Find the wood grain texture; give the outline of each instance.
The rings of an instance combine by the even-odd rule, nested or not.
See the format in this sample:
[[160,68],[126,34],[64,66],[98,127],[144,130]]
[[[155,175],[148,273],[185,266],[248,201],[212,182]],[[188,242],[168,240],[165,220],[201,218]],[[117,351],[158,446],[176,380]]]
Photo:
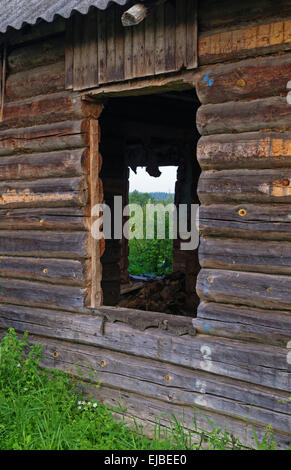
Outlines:
[[91,309],[101,305],[103,300],[103,295],[101,286],[102,276],[102,272],[101,257],[102,253],[101,242],[104,246],[104,240],[102,241],[96,238],[96,234],[93,229],[94,222],[99,215],[99,211],[96,210],[96,205],[101,204],[103,201],[102,183],[99,176],[102,160],[99,153],[100,130],[98,121],[92,119],[90,122],[90,175],[90,182],[89,186],[90,190],[90,207],[91,211],[90,226],[90,245],[91,265],[90,269],[91,277],[91,296],[90,303]]
[[237,62],[214,65],[209,68],[204,67],[195,79],[197,95],[202,104],[217,103],[254,99],[265,98],[273,96],[286,96],[286,85],[290,78],[291,72],[291,53],[286,53],[282,55],[266,56],[251,58]]
[[63,91],[65,90],[65,61],[61,61],[54,64],[46,65],[34,68],[34,69],[22,71],[9,75],[7,79],[6,90],[6,98],[7,102],[16,101],[30,97],[40,95],[45,95],[49,93],[53,93]]
[[193,319],[193,323],[198,332],[202,334],[206,334],[257,343],[268,344],[281,347],[285,347],[290,339],[291,317],[290,312],[286,311],[278,311],[246,307],[239,305],[222,304],[211,302],[201,302],[198,308],[197,318]]
[[0,182],[0,208],[49,207],[62,207],[66,206],[70,207],[75,206],[80,207],[86,204],[88,195],[87,190],[87,185],[84,177],[77,177],[73,178],[54,178],[23,181]]
[[232,30],[212,33],[214,34],[205,33],[201,34],[198,43],[198,49],[199,63],[202,65],[229,60],[240,59],[251,56],[262,55],[273,52],[286,50],[291,50],[291,21],[288,17],[286,20],[271,23],[247,26]]
[[291,280],[290,276],[276,275],[247,272],[240,272],[228,270],[212,269],[202,269],[198,275],[197,288],[197,293],[201,299],[221,303],[227,303],[252,306],[265,309],[284,310],[291,311]]
[[54,150],[66,150],[76,148],[80,148],[88,145],[88,126],[86,121],[66,121],[58,123],[45,124],[38,126],[27,127],[15,129],[4,130],[0,131],[0,156],[4,156],[18,153],[48,152]]
[[291,274],[291,242],[256,240],[250,240],[227,238],[205,237],[201,237],[200,241],[199,256],[200,265],[204,268],[214,268],[230,270],[262,273],[271,274]]
[[[218,380],[226,380],[233,379],[279,390],[289,392],[290,388],[290,368],[286,360],[287,349],[273,346],[209,336],[200,334],[195,337],[187,335],[178,336],[156,328],[148,328],[144,332],[120,322],[116,324],[104,320],[104,314],[94,311],[94,315],[88,315],[88,309],[77,315],[78,309],[75,309],[75,314],[70,316],[55,309],[55,311],[43,310],[39,312],[31,308],[28,313],[30,317],[30,333],[51,338],[62,338],[67,344],[76,342],[141,357],[188,368],[203,373],[209,373]],[[11,326],[15,326],[18,331],[24,331],[28,328],[26,321],[22,322],[20,309],[18,319],[16,324],[11,315]]]
[[5,157],[0,158],[0,181],[21,180],[42,178],[46,178],[78,176],[86,174],[86,167],[85,165],[86,155],[83,149],[79,149],[75,150],[68,150],[36,154],[27,154]]
[[200,207],[199,220],[200,231],[206,235],[222,236],[230,238],[240,238],[260,240],[284,240],[291,241],[290,209],[288,204],[251,204],[247,203],[242,205],[213,204]]
[[245,170],[211,171],[203,172],[200,178],[198,189],[199,198],[202,203],[233,202],[242,202],[272,203],[276,202],[288,204],[291,200],[291,169],[281,170],[273,169],[275,170]]
[[71,232],[37,231],[32,230],[22,231],[8,231],[4,230],[0,232],[0,249],[1,255],[38,257],[63,258],[76,259],[89,257],[88,234],[85,232]]
[[244,102],[231,102],[219,104],[211,104],[202,106],[198,109],[197,116],[197,128],[200,134],[205,135],[217,134],[238,133],[250,132],[264,130],[271,130],[286,131],[291,129],[291,108],[286,101],[286,96],[281,97],[274,97]]
[[244,133],[235,135],[227,134],[212,136],[205,136],[199,139],[197,150],[197,156],[199,163],[203,170],[212,169],[220,169],[224,170],[228,169],[249,168],[288,168],[291,164],[291,132],[278,133],[270,132],[266,133],[260,132],[253,132],[251,133]]
[[10,257],[1,255],[0,260],[0,277],[38,281],[43,281],[59,285],[60,284],[85,286],[87,281],[86,274],[86,264],[79,260],[51,259],[52,258],[46,259],[23,257]]
[[[81,345],[73,345],[55,341],[48,341],[45,347],[45,365],[52,364],[53,356],[57,350],[58,356],[54,366],[70,368],[76,374],[77,369],[73,364],[80,363],[85,378],[89,377],[90,367],[97,371],[103,386],[114,387],[120,391],[140,393],[142,387],[142,395],[184,406],[194,406],[201,410],[222,413],[227,416],[235,416],[244,419],[250,423],[265,423],[269,418],[274,428],[287,432],[289,419],[286,404],[280,407],[283,413],[271,412],[261,405],[271,399],[268,392],[262,392],[254,391],[253,401],[250,400],[250,392],[244,383],[240,394],[239,384],[217,381],[215,388],[215,380],[208,375],[200,375],[186,369],[172,366],[168,364],[162,364],[156,361],[126,355],[102,349],[98,349]],[[219,396],[224,387],[226,398]]]
[[[75,19],[74,30],[76,30],[74,40],[73,90],[80,90],[95,87],[101,84],[106,84],[178,71],[184,66],[189,70],[197,68],[197,13],[196,0],[176,0],[172,2],[159,5],[148,18],[140,24],[129,28],[122,28],[120,20],[121,13],[118,8],[112,7],[105,11],[90,12],[84,19],[78,14]],[[98,37],[92,35],[88,41],[88,31],[87,22],[91,23],[91,29],[95,23]],[[67,59],[67,66],[72,67],[71,60]],[[90,77],[86,76],[88,67],[90,71]],[[67,71],[66,74],[70,76],[71,72]],[[67,52],[70,54],[70,47]]]
[[15,280],[6,278],[1,280],[0,303],[10,303],[18,305],[25,305],[52,308],[59,308],[70,311],[84,306],[87,293],[87,289],[76,286],[63,286],[59,284],[57,287],[51,284],[42,282],[33,282],[19,279]]
[[79,96],[70,92],[62,92],[60,93],[54,93],[47,95],[28,98],[24,100],[6,104],[4,112],[4,119],[0,126],[0,129],[18,128],[58,122],[70,120],[79,120],[86,117],[99,117],[102,106],[97,106],[87,102]]
[[0,209],[0,230],[44,230],[71,231],[75,230],[79,231],[84,230],[88,230],[89,226],[89,222],[88,218],[85,214],[85,208],[65,208],[31,208],[23,207],[25,208],[8,209]]

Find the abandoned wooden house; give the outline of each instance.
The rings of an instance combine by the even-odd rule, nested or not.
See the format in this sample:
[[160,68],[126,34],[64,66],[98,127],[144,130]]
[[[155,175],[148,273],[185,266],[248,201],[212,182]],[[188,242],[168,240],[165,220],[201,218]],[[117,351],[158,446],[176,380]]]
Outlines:
[[[261,439],[270,424],[279,448],[286,448],[291,442],[290,398],[291,346],[291,100],[287,98],[291,82],[291,0],[197,0],[131,1],[123,0],[1,0],[0,7],[1,91],[0,144],[0,326],[2,333],[12,326],[17,332],[30,331],[30,340],[44,345],[44,366],[74,371],[77,363],[87,378],[93,366],[102,385],[93,392],[103,403],[122,405],[126,416],[142,420],[150,429],[158,418],[166,425],[170,411],[192,428],[195,414],[198,426],[209,429],[209,419],[239,437],[247,445],[253,445],[253,427]],[[91,229],[97,217],[91,208],[104,201],[111,206],[116,195],[128,198],[128,167],[146,166],[151,173],[168,164],[179,167],[175,203],[200,203],[200,249],[183,252],[175,241],[174,271],[184,272],[190,316],[120,307],[120,289],[128,279],[127,240],[95,240]]]

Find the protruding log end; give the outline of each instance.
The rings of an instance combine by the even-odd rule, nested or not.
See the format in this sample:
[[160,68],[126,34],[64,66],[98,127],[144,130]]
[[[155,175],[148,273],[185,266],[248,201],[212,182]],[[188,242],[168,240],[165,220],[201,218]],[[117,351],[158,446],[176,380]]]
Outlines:
[[138,3],[133,6],[123,14],[121,18],[122,24],[125,27],[137,25],[143,21],[147,16],[148,12],[148,10],[146,6],[140,3]]

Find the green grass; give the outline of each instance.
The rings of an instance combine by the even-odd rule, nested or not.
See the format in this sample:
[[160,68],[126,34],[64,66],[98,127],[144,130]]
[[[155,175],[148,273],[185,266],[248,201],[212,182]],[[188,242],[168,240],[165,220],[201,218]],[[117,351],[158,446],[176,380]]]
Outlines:
[[[241,449],[242,445],[226,432],[213,426],[212,432],[207,434],[207,440],[203,432],[198,433],[200,443],[194,443],[193,436],[197,442],[197,433],[187,432],[175,418],[170,430],[165,434],[161,427],[157,425],[154,439],[148,439],[143,433],[142,427],[137,426],[135,431],[126,427],[125,422],[117,423],[112,415],[112,410],[92,399],[85,398],[80,395],[80,386],[71,376],[59,371],[48,371],[40,368],[39,363],[41,356],[41,345],[28,346],[26,333],[20,340],[14,330],[10,329],[0,343],[0,450],[176,450],[199,449],[203,446],[209,449]],[[258,443],[258,448],[265,449],[276,448],[270,433],[266,433],[264,440]]]

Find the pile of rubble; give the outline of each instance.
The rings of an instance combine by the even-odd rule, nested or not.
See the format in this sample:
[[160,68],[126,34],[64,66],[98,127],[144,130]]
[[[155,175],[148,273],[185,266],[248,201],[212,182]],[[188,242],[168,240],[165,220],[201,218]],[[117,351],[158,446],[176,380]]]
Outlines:
[[131,281],[129,285],[123,287],[121,291],[121,299],[119,304],[121,307],[156,312],[168,313],[168,314],[188,316],[193,316],[193,304],[186,293],[185,278],[185,274],[180,272],[175,272],[162,279],[149,280],[141,282],[139,280],[131,278]]

